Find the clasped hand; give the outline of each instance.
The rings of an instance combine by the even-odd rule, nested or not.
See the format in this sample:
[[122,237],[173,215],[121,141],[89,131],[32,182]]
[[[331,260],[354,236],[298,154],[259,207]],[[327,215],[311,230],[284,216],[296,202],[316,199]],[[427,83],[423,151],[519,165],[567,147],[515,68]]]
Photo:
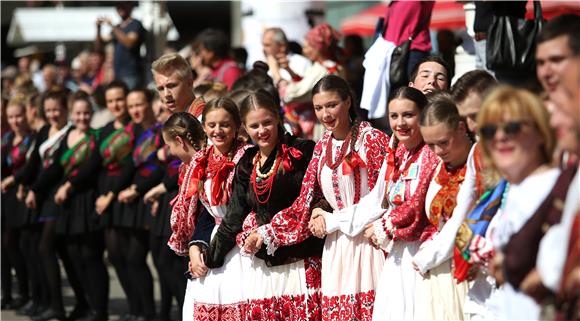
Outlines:
[[325,215],[329,213],[325,211],[320,208],[315,208],[312,212],[311,218],[309,222],[308,227],[311,233],[315,236],[319,238],[324,238],[326,235],[326,224]]
[[251,232],[251,233],[246,239],[244,243],[244,251],[248,253],[256,253],[261,247],[263,243],[263,239],[261,235],[255,230]]

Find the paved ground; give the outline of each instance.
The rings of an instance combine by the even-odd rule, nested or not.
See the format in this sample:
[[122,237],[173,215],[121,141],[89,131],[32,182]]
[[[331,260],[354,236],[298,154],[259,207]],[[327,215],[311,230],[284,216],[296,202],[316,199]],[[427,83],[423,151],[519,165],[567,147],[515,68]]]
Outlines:
[[[118,320],[121,315],[127,312],[127,306],[125,297],[113,268],[112,265],[108,264],[108,268],[110,280],[109,320],[112,321]],[[74,303],[74,296],[72,290],[68,285],[65,275],[63,273],[63,292],[65,307],[68,314],[73,309]],[[0,314],[0,321],[30,321],[30,317],[17,316],[12,310],[2,310]],[[152,262],[150,254],[148,258],[148,263],[154,279],[154,288],[157,307],[159,309],[159,285],[157,282],[157,274]],[[175,305],[172,314],[173,320],[177,320],[177,311]],[[174,305],[176,304],[174,300]]]

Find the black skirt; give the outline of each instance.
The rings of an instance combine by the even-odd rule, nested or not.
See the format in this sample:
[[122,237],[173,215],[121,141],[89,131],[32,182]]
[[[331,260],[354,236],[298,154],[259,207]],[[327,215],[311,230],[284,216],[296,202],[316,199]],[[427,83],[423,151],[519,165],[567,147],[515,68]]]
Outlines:
[[62,208],[56,205],[54,201],[54,196],[59,186],[54,184],[44,195],[37,195],[37,205],[40,210],[37,219],[39,222],[43,222],[57,220],[62,214]]
[[17,191],[17,187],[13,185],[6,193],[2,194],[1,210],[2,222],[3,226],[10,228],[17,228],[22,227],[30,223],[31,219],[31,211],[25,206],[24,202],[19,201],[16,196]]
[[154,236],[170,236],[172,232],[170,224],[170,219],[171,215],[172,207],[169,203],[177,196],[178,190],[173,190],[163,195],[164,196],[160,199],[160,203],[157,214],[153,219],[152,228],[151,232]]
[[[101,220],[104,227],[122,227],[123,207],[117,200],[117,196],[115,196],[106,210],[102,213]],[[111,191],[119,179],[119,176],[110,176],[105,172],[100,175],[99,180],[97,198],[102,195],[104,195]]]
[[102,230],[104,226],[102,217],[96,213],[95,208],[96,194],[93,189],[82,191],[80,191],[71,195],[70,199],[61,206],[61,216],[58,220],[56,230],[58,234],[65,235],[78,235]]
[[120,204],[122,208],[122,215],[119,217],[118,226],[134,229],[146,230],[150,230],[152,222],[151,209],[150,204],[145,204],[141,196],[134,201],[130,203],[124,204]]

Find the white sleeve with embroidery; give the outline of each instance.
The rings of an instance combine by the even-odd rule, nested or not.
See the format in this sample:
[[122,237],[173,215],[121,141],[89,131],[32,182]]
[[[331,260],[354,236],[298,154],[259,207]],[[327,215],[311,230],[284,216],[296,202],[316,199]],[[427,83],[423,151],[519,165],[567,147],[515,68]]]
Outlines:
[[362,232],[367,224],[371,223],[381,217],[386,211],[381,206],[385,193],[386,185],[385,177],[387,169],[387,162],[385,158],[375,185],[373,189],[366,195],[362,197],[358,203],[341,210],[335,210],[331,215],[330,213],[325,216],[326,231],[328,234],[338,230],[349,236],[355,236]]
[[474,149],[472,146],[467,162],[467,168],[464,180],[459,190],[457,197],[457,204],[450,219],[449,219],[438,233],[434,235],[432,239],[424,243],[414,257],[414,261],[422,273],[425,273],[431,269],[438,266],[452,257],[456,235],[474,201],[477,196],[476,177],[476,173],[474,157]]

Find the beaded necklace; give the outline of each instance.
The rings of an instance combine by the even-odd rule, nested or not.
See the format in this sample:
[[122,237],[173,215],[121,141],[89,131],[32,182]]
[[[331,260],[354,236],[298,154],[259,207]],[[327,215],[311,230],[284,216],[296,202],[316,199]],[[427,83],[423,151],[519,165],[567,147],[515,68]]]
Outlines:
[[[252,172],[250,180],[256,197],[257,202],[262,205],[267,203],[271,195],[273,183],[279,166],[281,162],[279,153],[277,152],[274,162],[271,167],[269,171],[265,174],[261,172],[259,168],[260,166],[259,161],[261,157],[259,151],[254,158],[253,166],[254,170]],[[260,198],[266,195],[265,200]]]
[[326,149],[326,155],[325,164],[332,170],[336,169],[342,162],[344,158],[346,155],[346,151],[349,147],[351,138],[350,131],[349,131],[338,153],[337,154],[337,158],[335,162],[332,162],[333,159],[332,154],[332,138],[330,138],[327,144]]

